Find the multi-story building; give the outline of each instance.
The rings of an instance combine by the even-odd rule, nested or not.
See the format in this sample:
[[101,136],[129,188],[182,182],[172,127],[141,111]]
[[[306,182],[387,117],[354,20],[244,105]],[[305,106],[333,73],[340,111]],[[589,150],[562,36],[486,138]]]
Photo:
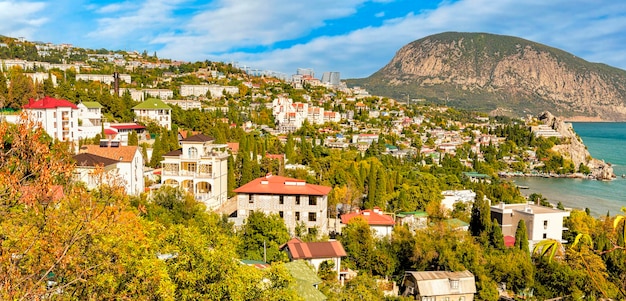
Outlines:
[[198,134],[181,140],[182,149],[176,150],[163,155],[161,182],[166,185],[177,186],[193,194],[196,200],[203,202],[208,209],[214,209],[227,201],[227,179],[228,169],[227,165],[228,153],[228,146],[225,144],[214,144],[214,138],[202,134]]
[[78,113],[79,130],[78,134],[80,139],[89,138],[93,138],[98,134],[102,132],[102,111],[103,106],[97,102],[82,102],[77,105],[79,110]]
[[78,132],[78,107],[74,104],[66,100],[51,98],[53,97],[46,97],[40,100],[30,99],[28,104],[22,107],[32,121],[39,123],[46,132],[53,138],[62,141],[73,142],[77,141],[79,137]]
[[239,88],[235,86],[208,85],[181,85],[180,90],[180,95],[184,97],[191,96],[206,96],[208,91],[211,98],[218,98],[222,97],[224,92],[234,95],[239,93]]
[[136,121],[147,122],[151,121],[157,123],[158,125],[167,129],[171,129],[171,107],[170,107],[160,99],[150,98],[132,108],[136,116]]
[[[76,80],[91,81],[97,81],[105,84],[110,85],[114,82],[114,79],[113,74],[76,74]],[[128,74],[119,74],[119,78],[121,82],[122,81],[126,83],[131,83],[131,76]]]
[[137,195],[143,192],[145,187],[144,176],[144,161],[139,147],[135,146],[123,146],[117,141],[101,140],[100,145],[83,145],[80,149],[80,153],[92,154],[97,156],[111,159],[117,162],[117,174],[121,182],[120,183],[125,189],[127,194],[132,195]]
[[252,211],[258,210],[268,214],[277,214],[282,217],[291,234],[295,234],[295,229],[298,224],[304,224],[311,234],[315,232],[319,235],[328,234],[328,219],[327,215],[328,197],[331,187],[311,184],[307,183],[303,180],[278,176],[269,175],[256,179],[234,190],[237,194],[237,214],[236,225],[242,224]]
[[324,72],[322,76],[321,82],[324,84],[327,84],[331,86],[338,86],[340,83],[340,72]]
[[502,231],[504,237],[510,236],[514,237],[519,223],[522,219],[525,221],[529,243],[531,249],[538,242],[545,239],[554,239],[558,241],[563,241],[562,237],[562,233],[565,229],[563,226],[563,218],[569,216],[569,212],[557,209],[531,204],[507,204],[501,203],[490,208],[492,218],[496,219],[501,227]]

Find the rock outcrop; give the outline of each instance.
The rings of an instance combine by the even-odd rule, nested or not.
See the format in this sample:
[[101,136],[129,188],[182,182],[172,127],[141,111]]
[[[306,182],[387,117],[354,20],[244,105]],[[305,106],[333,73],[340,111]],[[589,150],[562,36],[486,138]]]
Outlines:
[[528,114],[537,115],[543,110],[549,110],[560,116],[571,118],[581,117],[605,120],[626,120],[626,71],[601,64],[588,62],[566,52],[544,45],[515,37],[481,33],[467,33],[449,32],[426,37],[408,44],[399,50],[388,64],[368,78],[349,81],[347,84],[365,86],[373,94],[402,99],[406,97],[432,99],[451,106],[487,112],[500,108],[512,112],[515,116],[524,117]]
[[556,117],[549,112],[542,112],[537,119],[563,136],[565,143],[563,144],[555,145],[552,149],[573,162],[576,167],[580,166],[581,163],[589,167],[591,171],[591,176],[600,180],[610,180],[616,177],[615,176],[611,164],[594,158],[593,159],[580,137],[575,132],[571,123],[566,123],[562,118]]

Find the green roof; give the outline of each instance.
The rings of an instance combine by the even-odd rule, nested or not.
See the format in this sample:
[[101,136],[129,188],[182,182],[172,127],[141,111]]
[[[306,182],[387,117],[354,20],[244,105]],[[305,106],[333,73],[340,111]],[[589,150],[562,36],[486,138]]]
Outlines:
[[414,211],[410,212],[400,212],[395,215],[399,217],[403,217],[407,216],[412,215],[420,217],[428,217],[428,213],[427,213],[423,211]]
[[103,108],[103,107],[100,103],[93,101],[88,101],[86,102],[82,102],[82,104],[86,107],[90,109]]
[[298,294],[301,297],[306,301],[311,300],[325,300],[328,298],[313,285],[321,283],[322,281],[317,275],[314,269],[302,260],[296,260],[285,264],[285,267],[289,272],[295,281],[291,286]]
[[443,222],[449,226],[456,228],[465,227],[469,226],[469,223],[463,221],[455,218],[451,219],[447,219]]
[[154,98],[149,98],[132,108],[133,110],[138,109],[166,109],[171,110],[171,107],[170,107],[165,103],[162,100]]
[[488,175],[476,172],[463,172],[463,174],[469,177],[480,178],[490,178],[490,176]]

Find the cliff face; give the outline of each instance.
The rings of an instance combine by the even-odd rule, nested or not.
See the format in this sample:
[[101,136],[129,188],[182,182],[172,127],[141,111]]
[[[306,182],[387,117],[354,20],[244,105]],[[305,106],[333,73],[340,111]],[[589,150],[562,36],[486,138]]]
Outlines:
[[449,104],[469,108],[510,110],[520,117],[530,113],[537,114],[548,108],[559,115],[593,117],[606,120],[626,120],[626,71],[601,64],[590,63],[560,50],[519,38],[481,33],[443,33],[415,41],[401,48],[386,66],[368,78],[353,83],[364,85],[375,94],[404,99],[397,94],[409,94],[414,98],[431,98],[448,99]]
[[615,177],[611,164],[605,162],[591,157],[591,156],[583,142],[575,132],[571,124],[572,123],[565,123],[563,119],[555,117],[549,112],[544,112],[537,118],[542,122],[561,134],[569,143],[556,145],[552,149],[573,162],[576,168],[582,163],[590,168],[592,176],[597,179],[605,180],[609,180]]

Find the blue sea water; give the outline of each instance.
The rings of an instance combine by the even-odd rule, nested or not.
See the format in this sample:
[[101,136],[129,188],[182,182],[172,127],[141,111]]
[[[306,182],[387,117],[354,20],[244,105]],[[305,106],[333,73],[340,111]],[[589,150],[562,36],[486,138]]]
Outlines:
[[587,147],[592,157],[611,163],[617,178],[612,181],[603,181],[576,179],[548,178],[513,178],[516,184],[530,187],[522,191],[523,194],[540,193],[550,202],[555,204],[560,201],[565,207],[581,209],[588,208],[595,217],[608,214],[613,216],[619,213],[622,207],[626,207],[626,178],[620,177],[626,174],[626,123],[607,123],[577,122],[572,124],[575,131],[580,136]]

